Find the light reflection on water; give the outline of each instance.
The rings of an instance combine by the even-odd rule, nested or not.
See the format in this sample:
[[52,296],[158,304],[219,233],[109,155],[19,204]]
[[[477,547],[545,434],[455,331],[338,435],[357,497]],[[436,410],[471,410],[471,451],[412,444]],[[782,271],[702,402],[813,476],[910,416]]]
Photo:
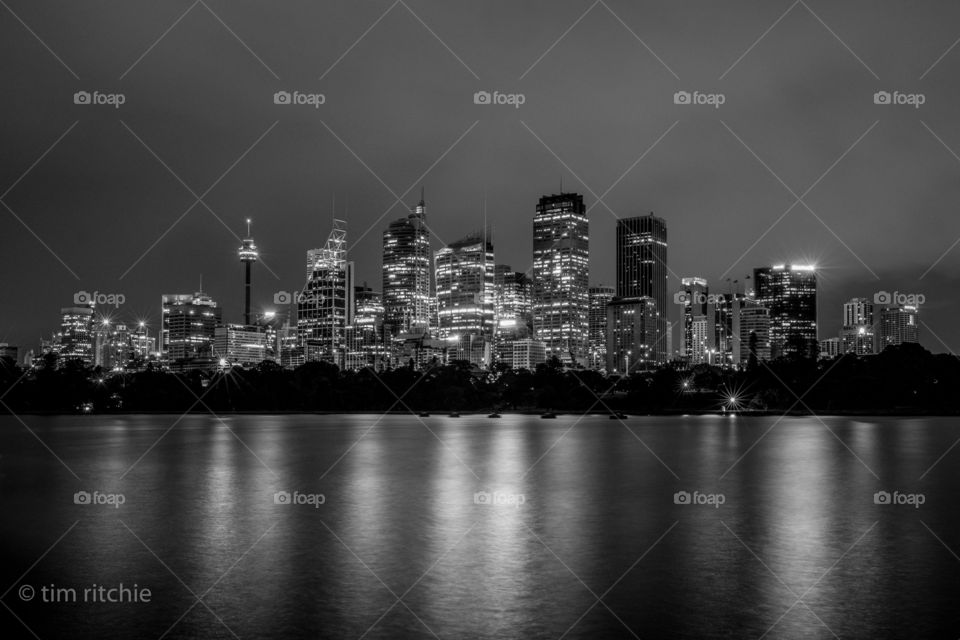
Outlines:
[[[959,552],[956,450],[928,470],[960,435],[952,419],[834,418],[791,418],[764,418],[685,416],[608,420],[606,416],[561,416],[555,421],[508,415],[501,419],[354,416],[186,416],[171,429],[176,416],[26,417],[25,421],[78,476],[78,481],[18,423],[5,417],[0,424],[0,498],[3,502],[3,578],[7,585],[145,584],[153,590],[152,604],[102,605],[22,602],[14,588],[4,600],[41,637],[160,637],[232,637],[227,627],[243,637],[477,637],[655,637],[706,638],[765,637],[957,637],[960,563],[943,544]],[[121,508],[73,504],[73,493],[82,490],[124,494]],[[925,494],[923,507],[873,504],[875,491]],[[674,504],[677,491],[723,495],[721,507]],[[323,494],[323,504],[275,504],[275,493]],[[508,505],[476,504],[479,492],[512,498]],[[76,521],[76,526],[21,581],[17,579]]]

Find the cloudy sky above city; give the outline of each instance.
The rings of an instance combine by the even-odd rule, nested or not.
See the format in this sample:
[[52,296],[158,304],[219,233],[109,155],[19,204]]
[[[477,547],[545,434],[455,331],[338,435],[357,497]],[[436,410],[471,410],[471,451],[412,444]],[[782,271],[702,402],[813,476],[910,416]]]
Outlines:
[[[30,348],[52,331],[77,290],[124,294],[117,319],[158,321],[160,294],[205,290],[224,305],[227,322],[242,318],[242,280],[236,250],[250,216],[263,259],[254,274],[254,307],[273,307],[273,293],[301,286],[307,249],[323,245],[335,215],[348,221],[348,245],[360,280],[379,290],[381,231],[416,202],[424,186],[435,249],[489,223],[498,260],[523,271],[531,267],[532,218],[538,196],[563,189],[584,194],[591,223],[591,283],[612,284],[615,219],[654,212],[668,221],[671,290],[686,276],[703,276],[720,292],[758,266],[785,262],[817,264],[821,274],[821,338],[836,335],[844,299],[884,291],[925,294],[921,342],[934,352],[960,349],[958,270],[960,263],[960,108],[960,5],[949,2],[627,2],[623,0],[278,2],[243,0],[112,1],[56,4],[5,0],[0,8],[4,133],[0,169],[0,227],[4,243],[0,340]],[[122,94],[123,105],[74,104],[77,91]],[[274,103],[277,91],[324,95],[323,105]],[[477,91],[522,95],[523,104],[474,104]],[[675,93],[694,96],[722,95],[723,104],[675,104]],[[877,91],[913,104],[875,104]]]

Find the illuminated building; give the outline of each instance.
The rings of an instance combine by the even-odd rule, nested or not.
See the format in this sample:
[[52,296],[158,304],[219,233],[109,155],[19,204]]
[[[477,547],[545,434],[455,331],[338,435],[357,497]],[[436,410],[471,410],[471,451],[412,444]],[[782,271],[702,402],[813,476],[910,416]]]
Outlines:
[[533,284],[530,278],[523,273],[514,271],[510,265],[499,264],[494,267],[494,308],[496,327],[495,333],[498,341],[502,340],[529,337],[532,332],[532,314]]
[[555,357],[566,363],[586,363],[589,325],[588,317],[589,309],[588,291],[589,285],[589,227],[582,196],[573,192],[540,197],[533,223],[533,269],[534,291],[533,312],[535,337],[546,344],[548,358]]
[[753,279],[758,303],[770,310],[770,341],[772,358],[790,355],[812,358],[817,357],[817,280],[815,267],[806,265],[779,265],[754,269]]
[[495,324],[494,303],[494,252],[492,242],[481,233],[468,236],[437,251],[435,257],[438,322],[438,337],[445,340],[457,338],[457,354],[452,358],[467,360],[480,366],[489,364]]
[[60,330],[54,341],[56,346],[52,349],[59,354],[61,361],[77,360],[88,366],[93,364],[94,359],[93,310],[92,306],[61,307],[61,321]]
[[588,288],[589,300],[589,331],[588,336],[589,368],[596,370],[606,368],[607,310],[607,305],[615,294],[615,288],[602,285]]
[[674,298],[683,306],[682,321],[682,356],[692,365],[708,362],[710,349],[716,349],[715,324],[716,306],[710,296],[707,280],[697,277],[681,279],[682,291]]
[[907,306],[886,307],[881,310],[880,331],[880,340],[881,350],[887,346],[919,342],[919,310],[917,306]]
[[214,341],[214,357],[218,360],[225,359],[229,365],[254,366],[270,358],[273,350],[271,346],[271,332],[263,326],[240,324],[226,324],[215,328]]
[[739,326],[735,333],[739,336],[738,363],[742,366],[749,364],[751,355],[755,355],[758,361],[770,360],[771,356],[770,329],[770,309],[759,305],[754,299],[746,298],[738,310]]
[[667,226],[664,219],[652,214],[618,220],[616,231],[616,295],[623,298],[650,297],[654,299],[658,316],[655,323],[656,335],[653,345],[654,360],[659,363],[666,362],[670,356],[667,346],[668,310]]
[[162,296],[162,316],[161,349],[162,356],[169,362],[202,358],[212,358],[215,327],[221,324],[221,309],[211,297],[201,291],[194,294],[167,294]]
[[876,353],[876,339],[874,327],[874,311],[873,302],[865,298],[854,298],[843,304],[843,323],[839,338],[841,353],[852,353],[858,355],[866,355]]
[[648,368],[657,363],[655,345],[657,338],[657,327],[659,316],[656,309],[656,301],[650,297],[615,297],[607,303],[607,326],[606,369],[608,373],[625,375]]
[[308,251],[308,258],[311,262],[307,281],[297,300],[297,328],[299,340],[306,361],[323,360],[342,366],[345,346],[345,327],[352,321],[353,305],[353,264],[347,262],[346,221],[335,219],[325,247]]
[[516,370],[523,369],[534,371],[537,365],[546,362],[546,348],[543,342],[529,338],[507,339],[497,345],[498,360],[506,364],[511,368]]
[[96,326],[95,335],[95,356],[94,365],[112,370],[125,368],[133,357],[133,352],[131,344],[131,336],[126,325],[122,323],[112,323],[105,318]]
[[18,356],[18,347],[4,342],[5,343],[0,343],[0,358],[7,358],[11,359],[15,362],[17,362]]
[[408,216],[392,222],[383,235],[383,301],[385,312],[385,322],[391,334],[427,334],[431,329],[434,306],[431,282],[431,263],[429,233],[426,223],[425,203],[422,196],[420,202]]
[[381,295],[365,285],[355,286],[353,322],[347,326],[347,358],[344,367],[354,370],[369,366],[382,371],[387,365],[389,351],[387,337],[384,332],[384,309]]
[[244,320],[244,325],[250,325],[251,321],[250,314],[251,280],[251,270],[252,264],[258,260],[258,252],[250,231],[251,220],[247,218],[247,237],[242,240],[242,244],[238,251],[239,258],[245,269]]
[[819,343],[819,359],[826,359],[835,357],[841,354],[841,338],[837,337],[823,339]]

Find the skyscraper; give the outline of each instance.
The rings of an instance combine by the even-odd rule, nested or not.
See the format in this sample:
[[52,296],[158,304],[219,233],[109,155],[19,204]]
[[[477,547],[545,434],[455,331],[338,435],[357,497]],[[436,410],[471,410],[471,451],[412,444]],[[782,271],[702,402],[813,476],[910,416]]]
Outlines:
[[691,364],[700,364],[708,361],[709,350],[716,348],[715,337],[716,307],[709,295],[708,283],[705,279],[697,277],[682,278],[682,290],[675,298],[682,306],[682,356]]
[[470,235],[437,251],[435,258],[438,317],[438,338],[454,340],[457,352],[456,359],[468,360],[477,365],[489,364],[495,325],[494,302],[494,269],[495,265],[493,245],[485,232]]
[[625,375],[642,370],[656,363],[655,349],[654,344],[657,338],[657,325],[659,317],[654,299],[650,297],[615,297],[607,303],[606,369],[608,373],[621,373]]
[[618,297],[650,297],[654,299],[658,316],[655,323],[656,337],[652,346],[655,362],[666,362],[669,358],[667,347],[668,308],[667,227],[664,219],[651,215],[620,219],[617,224],[616,235],[616,293]]
[[299,340],[306,360],[324,360],[343,366],[344,330],[352,313],[353,283],[352,263],[347,262],[346,222],[335,218],[331,232],[324,247],[308,251],[308,260],[313,260],[311,271],[304,287],[297,300],[297,327]]
[[88,366],[94,363],[93,337],[93,306],[78,306],[61,308],[61,326],[60,331],[56,336],[57,350],[62,360],[78,360]]
[[854,298],[843,304],[843,323],[839,338],[841,353],[853,353],[857,355],[865,355],[875,353],[876,345],[874,323],[874,311],[873,302],[865,298]]
[[499,264],[494,267],[494,302],[496,321],[496,335],[497,339],[512,337],[528,337],[532,331],[532,314],[533,282],[525,273],[514,271],[510,265]]
[[385,323],[392,334],[410,333],[419,334],[428,333],[432,327],[432,312],[434,307],[431,282],[431,263],[429,233],[426,224],[425,202],[421,196],[420,202],[409,215],[391,223],[383,235],[383,301],[385,312]]
[[777,265],[754,269],[754,283],[758,303],[770,310],[770,341],[772,358],[788,355],[797,355],[810,358],[817,358],[817,280],[815,267],[805,265]]
[[880,349],[905,343],[919,343],[919,310],[917,306],[905,305],[906,306],[886,307],[881,310],[880,331]]
[[613,287],[601,285],[589,288],[589,334],[588,339],[589,361],[589,367],[596,370],[606,368],[607,314],[607,305],[615,297],[615,291]]
[[588,338],[589,238],[589,227],[582,195],[570,193],[540,197],[533,222],[534,328],[537,339],[545,343],[547,358],[556,357],[567,363],[586,363]]
[[213,343],[216,326],[221,323],[222,310],[210,296],[201,291],[194,294],[167,294],[162,296],[162,316],[161,349],[162,355],[170,362],[213,357]]

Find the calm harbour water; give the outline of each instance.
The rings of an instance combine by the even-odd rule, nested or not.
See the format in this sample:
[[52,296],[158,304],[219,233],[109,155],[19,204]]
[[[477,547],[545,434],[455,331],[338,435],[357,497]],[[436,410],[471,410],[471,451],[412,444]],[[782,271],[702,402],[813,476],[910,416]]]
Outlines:
[[[627,418],[623,423],[603,416],[505,417],[315,416],[169,416],[29,416],[0,418],[0,583],[4,637],[33,637],[17,617],[40,638],[317,638],[852,638],[957,638],[960,634],[960,445],[960,422],[947,418],[805,418],[692,416]],[[150,589],[150,603],[91,602],[93,585]],[[904,504],[875,504],[880,490]]]

